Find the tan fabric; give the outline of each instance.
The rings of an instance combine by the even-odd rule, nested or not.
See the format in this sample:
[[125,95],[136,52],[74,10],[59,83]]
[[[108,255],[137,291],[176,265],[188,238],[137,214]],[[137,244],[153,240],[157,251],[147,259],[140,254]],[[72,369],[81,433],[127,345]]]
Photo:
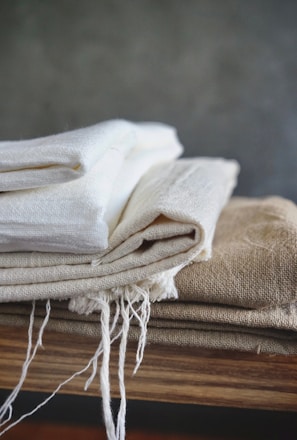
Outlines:
[[[151,313],[150,326],[163,326],[173,328],[199,328],[202,323],[206,324],[235,326],[244,328],[264,329],[297,331],[297,302],[287,306],[278,306],[267,309],[259,310],[250,310],[228,306],[186,303],[178,301],[161,301],[163,302],[151,304]],[[90,323],[99,321],[98,313],[87,315],[79,315],[68,310],[68,301],[63,301],[59,302],[55,301],[52,304],[51,318],[63,321],[83,322]],[[5,304],[0,304],[0,315],[20,315],[24,316],[29,315],[32,306],[31,303],[9,303]],[[38,302],[38,307],[36,307],[36,316],[42,317],[44,314],[44,302]]]
[[250,308],[258,308],[267,307],[279,304],[288,304],[297,299],[297,206],[292,202],[279,197],[271,197],[260,199],[236,198],[235,196],[223,211],[218,223],[214,240],[213,255],[212,259],[206,263],[191,265],[185,268],[177,275],[176,282],[180,299],[186,301],[227,304]]
[[[291,308],[286,320],[286,310],[279,308],[270,312],[270,323],[267,317],[269,315],[268,311],[250,311],[256,314],[259,327],[255,326],[255,320],[251,320],[254,325],[250,326],[240,318],[236,318],[236,311],[233,315],[233,319],[229,319],[226,308],[210,306],[211,315],[205,314],[206,310],[203,305],[199,311],[199,304],[192,312],[190,304],[170,304],[171,310],[168,303],[152,304],[152,318],[149,323],[147,337],[148,343],[183,346],[189,346],[200,348],[262,352],[282,354],[297,354],[297,332],[289,329],[294,327],[293,322],[295,322],[295,331],[297,318],[296,308]],[[101,336],[100,315],[96,313],[86,316],[70,312],[67,308],[67,300],[60,303],[54,302],[49,323],[47,328],[54,331],[97,338]],[[0,304],[0,325],[23,326],[28,327],[31,304]],[[132,340],[137,340],[139,335],[139,329],[136,322],[132,322],[128,336]],[[40,303],[36,310],[36,325],[40,325],[45,311],[44,304]],[[282,316],[282,324],[278,329],[274,327],[274,316]]]
[[297,331],[297,302],[287,306],[277,306],[269,309],[257,310],[250,310],[234,307],[204,304],[193,304],[177,302],[176,303],[154,304],[151,314],[152,318],[166,320],[172,323],[173,328],[175,322],[186,322],[188,327],[191,328],[198,322],[236,325],[247,328],[260,328],[283,329]]
[[[222,208],[228,200],[236,182],[238,167],[237,162],[220,159],[188,159],[160,165],[153,168],[143,177],[132,195],[118,225],[111,236],[108,251],[97,255],[74,255],[43,253],[4,253],[0,255],[0,302],[18,301],[36,299],[61,299],[95,295],[106,290],[132,284],[156,275],[148,286],[153,296],[155,285],[171,288],[173,284],[168,283],[162,272],[185,264],[195,257],[201,261],[210,258],[213,235],[217,220]],[[169,278],[174,276],[170,271]],[[164,291],[165,296],[171,293]]]

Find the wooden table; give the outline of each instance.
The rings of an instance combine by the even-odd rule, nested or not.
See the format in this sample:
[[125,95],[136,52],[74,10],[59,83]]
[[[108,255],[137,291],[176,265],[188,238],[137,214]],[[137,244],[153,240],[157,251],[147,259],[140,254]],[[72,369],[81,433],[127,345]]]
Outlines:
[[[126,389],[128,399],[150,400],[164,402],[188,403],[217,406],[297,411],[297,356],[287,356],[260,354],[255,354],[152,345],[146,347],[143,363],[135,376],[132,376],[135,360],[135,344],[131,343],[127,353],[126,376]],[[62,381],[86,364],[94,352],[97,343],[94,339],[73,335],[67,335],[46,331],[44,337],[44,349],[40,349],[30,368],[23,390],[51,392]],[[26,351],[27,341],[27,329],[0,326],[0,388],[7,389],[13,388],[17,383]],[[92,384],[91,388],[86,393],[83,388],[87,374],[76,378],[62,389],[63,393],[96,395],[100,394],[98,382]],[[111,380],[113,397],[118,397],[117,381],[117,345],[112,349],[111,366]]]

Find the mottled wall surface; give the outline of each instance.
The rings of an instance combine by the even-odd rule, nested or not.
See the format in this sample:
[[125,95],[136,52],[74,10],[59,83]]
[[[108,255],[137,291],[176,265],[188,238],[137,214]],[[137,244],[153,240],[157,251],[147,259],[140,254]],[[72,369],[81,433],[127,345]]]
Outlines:
[[68,0],[0,0],[0,76],[0,138],[5,139],[17,139],[49,134],[94,123],[103,119],[122,117],[134,120],[159,120],[175,125],[184,144],[186,156],[201,155],[232,157],[239,159],[242,169],[237,194],[250,195],[278,194],[297,200],[297,2],[288,0],[86,0],[82,1]]

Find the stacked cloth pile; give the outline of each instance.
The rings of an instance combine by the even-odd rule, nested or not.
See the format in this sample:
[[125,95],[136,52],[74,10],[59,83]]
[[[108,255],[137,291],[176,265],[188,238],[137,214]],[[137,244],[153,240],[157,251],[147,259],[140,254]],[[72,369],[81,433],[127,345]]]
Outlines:
[[[0,143],[0,325],[29,325],[28,349],[20,380],[0,409],[1,435],[19,421],[11,422],[13,405],[38,348],[42,345],[42,336],[46,326],[52,330],[99,338],[98,348],[82,372],[93,366],[86,388],[96,376],[98,358],[102,355],[100,375],[104,417],[108,439],[125,439],[125,392],[123,374],[126,346],[128,338],[138,341],[135,371],[140,366],[146,341],[162,344],[285,354],[297,354],[297,208],[294,202],[278,197],[255,198],[231,197],[239,168],[235,161],[213,158],[178,159],[183,150],[173,127],[155,123],[132,123],[121,119],[62,134],[33,140]],[[119,379],[122,398],[116,424],[111,413],[108,369],[110,346],[114,339],[119,339]],[[33,342],[33,326],[40,328],[35,346]]]
[[[211,258],[213,239],[218,219],[236,184],[238,165],[235,161],[213,158],[177,159],[182,152],[182,147],[172,127],[156,123],[133,123],[121,120],[112,120],[90,127],[44,138],[22,141],[6,141],[0,143],[0,297],[1,309],[0,324],[18,324],[28,301],[33,304],[30,315],[28,349],[19,383],[0,408],[0,421],[3,426],[11,421],[13,403],[25,379],[27,371],[42,340],[45,326],[58,324],[57,311],[51,309],[54,300],[68,300],[69,312],[61,311],[67,316],[86,316],[79,320],[95,319],[98,331],[98,312],[100,317],[100,345],[88,365],[94,365],[89,384],[96,374],[98,357],[102,354],[100,374],[103,411],[108,438],[112,440],[125,438],[125,394],[123,374],[126,346],[129,333],[138,339],[136,369],[140,365],[146,340],[154,335],[147,332],[152,303],[176,299],[178,295],[174,277],[182,268],[195,261],[193,268]],[[122,398],[116,426],[110,409],[110,394],[108,373],[110,346],[114,339],[120,339],[119,368],[119,379]],[[46,300],[46,313],[41,323],[36,345],[32,341],[33,325],[38,319],[37,300]],[[164,316],[152,315],[152,322],[161,323],[170,321]],[[1,435],[18,421],[5,425]],[[137,322],[137,336],[134,331]]]
[[[150,343],[177,346],[189,346],[216,349],[261,352],[288,355],[297,353],[297,207],[295,203],[280,197],[251,198],[233,197],[224,208],[218,221],[213,242],[212,258],[205,262],[192,262],[178,272],[175,278],[175,283],[178,293],[178,300],[166,300],[151,305],[147,339]],[[99,314],[79,315],[68,310],[68,301],[53,302],[51,318],[47,326],[53,330],[92,337],[99,337],[101,333],[98,323]],[[30,304],[23,303],[17,305],[1,304],[2,323],[21,326],[27,325],[31,309]],[[135,319],[131,321],[129,336],[133,341],[139,337],[138,321]],[[39,303],[36,308],[36,320],[40,326],[44,312],[44,303]]]

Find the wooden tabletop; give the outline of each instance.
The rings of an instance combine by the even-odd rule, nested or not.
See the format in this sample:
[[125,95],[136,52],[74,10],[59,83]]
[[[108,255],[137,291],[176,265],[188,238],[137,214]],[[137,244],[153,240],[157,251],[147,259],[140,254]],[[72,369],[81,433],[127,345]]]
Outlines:
[[[297,411],[297,356],[288,356],[246,353],[155,345],[151,344],[146,347],[143,362],[136,375],[132,375],[135,362],[135,344],[131,343],[128,348],[126,366],[126,389],[128,398],[133,399],[181,403],[191,403],[204,405]],[[74,335],[67,335],[46,331],[44,337],[44,348],[39,350],[30,368],[23,390],[51,392],[64,380],[85,365],[93,354],[98,343],[95,339]],[[15,386],[19,377],[27,346],[27,330],[23,328],[0,326],[0,388],[9,389]],[[65,393],[76,394],[101,395],[97,379],[86,393],[84,389],[84,384],[88,374],[76,378],[61,390]],[[111,380],[113,397],[118,397],[117,360],[118,348],[116,344],[112,349],[111,362]]]

